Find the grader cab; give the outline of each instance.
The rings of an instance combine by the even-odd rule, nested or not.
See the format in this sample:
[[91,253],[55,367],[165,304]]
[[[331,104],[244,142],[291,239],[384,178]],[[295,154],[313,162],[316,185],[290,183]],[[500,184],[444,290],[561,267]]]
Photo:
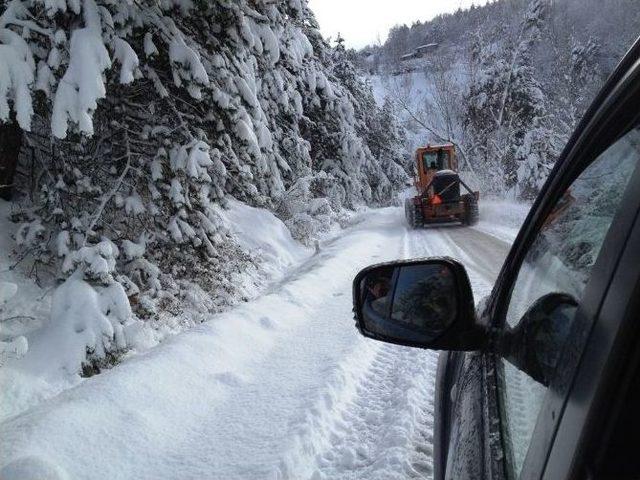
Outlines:
[[[473,225],[478,222],[479,213],[478,206],[479,192],[471,190],[459,177],[455,147],[453,144],[429,145],[416,149],[416,171],[415,184],[417,195],[405,201],[405,212],[408,223],[413,229],[430,224],[458,222],[467,225]],[[465,189],[466,193],[461,193],[461,186]]]

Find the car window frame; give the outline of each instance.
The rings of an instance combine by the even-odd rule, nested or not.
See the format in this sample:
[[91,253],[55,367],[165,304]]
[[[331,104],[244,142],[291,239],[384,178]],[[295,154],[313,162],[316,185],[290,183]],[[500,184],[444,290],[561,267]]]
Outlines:
[[522,470],[519,479],[539,479],[545,467],[546,460],[555,440],[555,434],[564,414],[566,404],[569,400],[573,379],[578,373],[583,355],[589,349],[591,333],[597,321],[622,255],[627,243],[629,234],[634,224],[635,218],[640,210],[640,165],[637,165],[620,204],[625,207],[618,209],[603,243],[597,259],[592,268],[575,316],[574,325],[588,327],[582,331],[577,328],[572,331],[573,336],[581,335],[572,346],[576,349],[572,353],[569,348],[564,351],[558,364],[567,368],[558,370],[559,377],[554,380],[548,388],[543,401]]
[[[483,317],[492,331],[497,334],[504,326],[512,291],[522,264],[546,218],[568,188],[591,163],[608,148],[623,136],[636,121],[640,111],[640,39],[630,50],[595,100],[564,149],[519,233],[500,273],[491,296],[492,300]],[[584,320],[585,315],[593,322],[603,301],[617,261],[633,223],[632,216],[640,206],[640,193],[629,187],[623,200],[626,207],[617,213],[613,223],[617,226],[607,233],[594,269],[584,293],[584,299],[577,313],[577,320]],[[545,468],[547,458],[553,446],[554,436],[562,416],[568,393],[552,396],[550,388],[544,399],[520,476],[521,479],[540,478]],[[497,376],[493,377],[489,392],[497,396],[489,401],[498,407],[498,420],[502,423],[500,391]],[[489,368],[498,369],[501,361],[496,355],[491,355]],[[640,176],[640,168],[637,166],[630,184],[636,186]],[[503,455],[503,475],[506,479],[506,459]],[[500,428],[501,445],[505,447],[502,429]],[[597,276],[599,281],[592,281]]]
[[[548,449],[543,474],[537,478],[548,479],[588,477],[586,473],[586,452],[590,449],[594,460],[606,440],[603,424],[614,408],[602,399],[615,399],[627,386],[624,380],[629,371],[638,367],[629,363],[626,353],[635,351],[640,332],[640,326],[637,321],[640,313],[640,301],[638,295],[640,291],[640,192],[640,168],[634,173],[632,195],[636,202],[633,209],[626,211],[628,217],[633,217],[631,229],[615,235],[625,237],[624,245],[617,256],[616,266],[608,280],[608,288],[589,332],[588,345],[573,376],[573,380],[567,391],[562,413],[558,420],[553,442]],[[605,406],[607,415],[602,415]]]

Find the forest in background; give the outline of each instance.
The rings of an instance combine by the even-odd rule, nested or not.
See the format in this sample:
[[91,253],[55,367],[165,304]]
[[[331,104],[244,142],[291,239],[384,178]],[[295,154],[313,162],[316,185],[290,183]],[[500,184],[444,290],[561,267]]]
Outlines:
[[[357,64],[371,76],[385,83],[391,100],[408,133],[420,137],[421,141],[453,141],[466,166],[484,192],[526,200],[534,198],[576,125],[610,73],[640,34],[640,11],[635,0],[498,0],[486,5],[439,16],[430,21],[393,27],[385,44],[368,47],[354,54]],[[434,49],[416,59],[400,58],[429,43]],[[423,95],[416,94],[416,83],[422,85]]]

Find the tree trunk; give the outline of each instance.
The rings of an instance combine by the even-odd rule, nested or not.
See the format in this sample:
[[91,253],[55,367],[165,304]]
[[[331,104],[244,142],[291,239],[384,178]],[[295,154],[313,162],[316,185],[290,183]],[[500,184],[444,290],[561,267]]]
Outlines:
[[12,198],[14,178],[22,142],[22,130],[15,121],[0,125],[0,198],[8,201]]

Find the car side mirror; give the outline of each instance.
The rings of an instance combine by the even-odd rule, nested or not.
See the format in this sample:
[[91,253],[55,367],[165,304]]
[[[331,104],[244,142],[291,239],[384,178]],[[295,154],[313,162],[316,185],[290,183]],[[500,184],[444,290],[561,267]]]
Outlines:
[[498,345],[498,353],[512,364],[541,384],[548,387],[555,372],[562,348],[569,334],[578,303],[572,296],[564,293],[549,293],[532,304],[514,328],[510,328],[503,332]]
[[354,280],[353,287],[354,310],[358,329],[364,336],[385,342],[428,349],[468,351],[484,349],[488,342],[488,333],[477,325],[472,290],[465,268],[458,262],[448,257],[416,260],[400,261],[370,266],[361,271]]

